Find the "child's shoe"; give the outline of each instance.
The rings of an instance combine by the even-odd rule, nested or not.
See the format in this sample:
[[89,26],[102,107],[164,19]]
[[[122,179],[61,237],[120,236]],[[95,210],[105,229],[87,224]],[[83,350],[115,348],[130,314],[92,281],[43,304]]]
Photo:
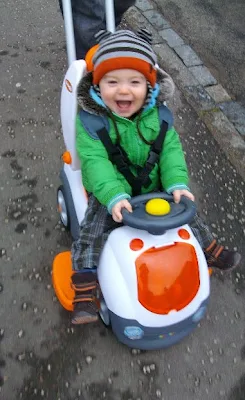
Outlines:
[[75,293],[74,302],[73,300],[74,309],[72,315],[72,324],[85,324],[97,321],[98,319],[98,309],[96,301],[97,287],[96,275],[92,272],[87,272],[81,273],[77,272],[72,275],[72,282],[71,286]]
[[217,268],[221,270],[226,271],[231,270],[237,267],[241,260],[241,256],[238,252],[234,251],[227,250],[222,246],[217,244],[215,239],[204,251],[205,256],[209,267],[213,268]]

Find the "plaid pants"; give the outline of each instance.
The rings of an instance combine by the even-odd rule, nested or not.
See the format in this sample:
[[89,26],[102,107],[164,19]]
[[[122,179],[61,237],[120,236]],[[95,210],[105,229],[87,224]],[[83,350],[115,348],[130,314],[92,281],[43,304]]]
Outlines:
[[[82,270],[84,268],[95,268],[98,264],[101,251],[110,233],[115,229],[123,224],[116,223],[108,212],[106,207],[100,204],[96,198],[92,195],[90,195],[86,212],[84,219],[81,225],[81,227],[79,239],[73,242],[71,251],[72,255],[72,264],[73,270],[78,271]],[[202,248],[207,248],[212,241],[213,237],[209,229],[198,215],[196,215],[193,221],[190,225],[194,235],[200,244]]]
[[100,254],[103,247],[111,231],[123,224],[116,223],[108,212],[106,207],[100,204],[96,198],[92,195],[90,195],[87,208],[84,219],[81,225],[80,234],[79,238],[74,242],[73,242],[71,251],[72,255],[72,264],[73,270],[78,271],[84,268],[93,268],[98,265]]

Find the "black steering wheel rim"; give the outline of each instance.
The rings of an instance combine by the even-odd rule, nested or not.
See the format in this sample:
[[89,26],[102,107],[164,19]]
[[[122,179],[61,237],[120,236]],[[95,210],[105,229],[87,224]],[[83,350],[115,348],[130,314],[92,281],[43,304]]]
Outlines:
[[[132,214],[125,209],[122,210],[123,222],[124,224],[134,228],[145,230],[152,234],[157,235],[163,234],[166,230],[175,228],[191,222],[196,212],[196,204],[192,200],[182,195],[179,204],[174,203],[173,195],[162,192],[155,192],[153,193],[143,194],[135,197],[129,200],[129,201],[132,206],[133,210]],[[145,210],[145,204],[148,200],[159,198],[166,200],[170,203],[171,210],[169,214],[162,216],[150,215]]]

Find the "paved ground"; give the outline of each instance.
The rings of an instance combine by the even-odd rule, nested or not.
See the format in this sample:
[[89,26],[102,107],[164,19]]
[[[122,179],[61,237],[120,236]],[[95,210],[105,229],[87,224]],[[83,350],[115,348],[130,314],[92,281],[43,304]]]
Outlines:
[[[58,172],[61,166],[60,156],[64,148],[60,132],[59,111],[60,86],[66,67],[62,21],[56,3],[22,0],[17,3],[13,0],[3,0],[0,5],[2,48],[0,52],[1,70],[5,72],[1,76],[0,114],[1,126],[1,201],[0,218],[1,230],[0,307],[1,372],[0,389],[1,398],[5,400],[27,399],[70,400],[131,400],[180,400],[216,399],[235,400],[244,400],[245,382],[244,368],[245,354],[244,327],[244,302],[245,296],[244,273],[244,262],[236,273],[226,275],[216,274],[212,278],[212,294],[208,313],[198,329],[182,343],[166,351],[144,352],[131,351],[118,343],[112,335],[100,323],[82,328],[74,328],[70,325],[69,316],[56,301],[51,285],[50,272],[54,255],[70,246],[70,237],[61,229],[56,211],[56,189],[59,184]],[[177,89],[172,106],[174,110],[177,128],[183,140],[191,173],[192,187],[196,195],[200,210],[222,242],[239,249],[245,258],[244,239],[244,176],[238,173],[197,114],[184,98],[182,92]]]
[[198,54],[193,49],[173,28],[169,21],[164,18],[165,13],[163,8],[163,15],[159,10],[162,6],[160,1],[136,0],[136,7],[130,9],[126,17],[133,29],[138,29],[143,26],[147,26],[153,34],[154,48],[159,58],[161,64],[172,76],[179,89],[180,89],[189,103],[208,127],[228,158],[236,168],[240,174],[245,175],[245,109],[240,103],[232,99],[225,89],[221,84],[212,74]]
[[226,89],[233,98],[245,106],[245,96],[244,92],[245,82],[245,26],[244,22],[245,8],[245,2],[241,0],[182,0],[181,2],[177,0],[155,0],[160,10],[175,30],[184,40],[188,44],[195,50],[215,77]]

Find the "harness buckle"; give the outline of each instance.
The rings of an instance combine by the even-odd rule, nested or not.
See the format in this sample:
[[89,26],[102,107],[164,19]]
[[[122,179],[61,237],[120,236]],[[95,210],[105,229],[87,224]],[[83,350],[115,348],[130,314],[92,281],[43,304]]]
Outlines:
[[159,154],[155,152],[152,149],[149,153],[148,159],[147,159],[146,163],[149,164],[153,165],[158,162],[159,156]]

